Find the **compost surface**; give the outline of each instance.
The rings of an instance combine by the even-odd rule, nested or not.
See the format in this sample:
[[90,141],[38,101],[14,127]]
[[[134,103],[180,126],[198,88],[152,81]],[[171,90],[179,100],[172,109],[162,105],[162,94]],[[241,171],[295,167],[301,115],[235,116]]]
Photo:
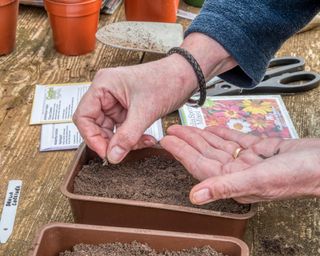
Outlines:
[[131,256],[191,256],[195,255],[208,256],[224,256],[224,254],[216,252],[215,250],[208,246],[200,248],[195,248],[178,251],[170,251],[158,252],[151,248],[147,244],[143,244],[135,241],[129,244],[125,243],[112,243],[96,245],[78,244],[73,247],[72,251],[60,252],[59,256],[95,256],[122,256],[126,255]]
[[192,187],[198,183],[186,170],[178,161],[163,157],[155,156],[132,162],[123,163],[116,165],[111,165],[103,166],[102,161],[97,159],[90,161],[88,165],[84,165],[82,169],[75,178],[74,183],[74,193],[83,195],[136,200],[167,204],[201,208],[211,210],[232,213],[247,213],[250,209],[250,205],[246,205],[240,204],[231,199],[225,200],[221,200],[202,206],[195,206],[189,200],[189,193]]

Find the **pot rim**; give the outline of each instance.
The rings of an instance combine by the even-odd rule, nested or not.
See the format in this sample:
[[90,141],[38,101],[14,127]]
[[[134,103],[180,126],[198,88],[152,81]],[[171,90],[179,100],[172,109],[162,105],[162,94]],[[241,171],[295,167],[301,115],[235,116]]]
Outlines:
[[69,223],[54,222],[52,223],[46,224],[36,231],[36,235],[33,241],[33,249],[29,252],[29,256],[35,255],[43,238],[44,234],[55,228],[60,228],[70,230],[86,231],[109,232],[115,232],[119,235],[124,234],[146,235],[158,237],[162,237],[178,239],[190,239],[199,240],[201,239],[211,241],[232,243],[236,245],[240,248],[241,252],[241,256],[249,256],[249,248],[246,242],[238,238],[231,236],[212,235],[208,234],[190,233],[175,231],[158,230],[150,229],[133,228],[127,227],[106,226],[85,224]]
[[[88,0],[77,2],[69,3],[60,1],[52,0],[44,0],[44,2],[48,2],[53,3],[59,5],[69,6],[70,5],[83,5],[93,3],[98,1],[102,1],[100,0]],[[10,1],[14,1],[16,0],[12,0]]]
[[76,17],[87,16],[100,11],[102,0],[90,0],[83,2],[69,4],[55,1],[53,0],[44,0],[44,4],[45,8],[48,13],[56,16],[65,17],[71,17],[69,18]]
[[[257,204],[250,204],[250,210],[246,213],[230,213],[226,212],[209,210],[205,209],[191,207],[160,203],[151,202],[135,200],[125,199],[119,199],[107,197],[89,196],[76,194],[68,190],[68,186],[73,180],[73,175],[75,168],[81,157],[88,149],[86,144],[82,143],[75,154],[75,156],[70,165],[67,173],[60,187],[62,194],[66,196],[70,200],[97,202],[122,205],[143,207],[147,208],[162,209],[171,211],[198,214],[208,216],[213,216],[226,218],[231,219],[244,220],[248,219],[252,217],[256,214],[257,210]],[[152,147],[159,150],[164,148],[157,146],[159,147]]]
[[10,4],[14,2],[18,2],[18,0],[3,0],[5,1],[0,1],[0,7],[2,7]]
[[90,1],[88,0],[75,0],[71,2],[68,0],[52,0],[55,2],[63,4],[79,4],[84,3]]

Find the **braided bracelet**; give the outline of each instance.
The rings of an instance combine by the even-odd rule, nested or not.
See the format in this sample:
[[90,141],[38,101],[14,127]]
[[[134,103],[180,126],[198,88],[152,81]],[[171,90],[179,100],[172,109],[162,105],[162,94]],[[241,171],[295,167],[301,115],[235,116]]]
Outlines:
[[189,62],[193,69],[197,77],[197,78],[199,89],[197,90],[200,94],[199,99],[196,99],[190,98],[187,103],[190,106],[194,107],[198,107],[203,105],[206,99],[206,84],[204,76],[200,66],[194,57],[186,50],[182,48],[178,47],[173,47],[168,51],[167,56],[176,53],[182,56]]

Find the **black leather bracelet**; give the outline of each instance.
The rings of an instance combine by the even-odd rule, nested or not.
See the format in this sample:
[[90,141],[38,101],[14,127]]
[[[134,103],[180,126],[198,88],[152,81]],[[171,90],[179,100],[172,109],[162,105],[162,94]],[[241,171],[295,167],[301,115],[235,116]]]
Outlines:
[[176,53],[182,56],[189,62],[193,69],[197,77],[199,89],[197,90],[200,94],[199,99],[194,99],[190,98],[187,103],[189,105],[193,107],[198,107],[203,105],[206,99],[206,82],[202,71],[200,66],[194,57],[186,50],[182,48],[178,47],[174,47],[169,50],[167,54],[168,56],[172,54]]

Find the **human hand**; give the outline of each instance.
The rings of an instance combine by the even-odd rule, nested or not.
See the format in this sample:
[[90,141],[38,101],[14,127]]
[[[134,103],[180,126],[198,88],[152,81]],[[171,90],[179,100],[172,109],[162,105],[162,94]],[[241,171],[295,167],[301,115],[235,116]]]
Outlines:
[[[162,60],[145,64],[134,66],[100,70],[96,75],[88,91],[83,97],[73,117],[73,119],[86,143],[90,148],[97,152],[99,156],[103,158],[108,154],[108,160],[112,163],[119,163],[131,149],[153,146],[157,141],[151,136],[142,134],[156,119],[178,108],[190,95],[192,90],[196,89],[196,82],[193,80],[186,81],[176,74],[180,72],[181,65],[175,65],[176,60],[173,55],[169,57],[172,66],[169,66]],[[118,127],[114,135],[113,133],[114,127]]]
[[[302,196],[320,196],[320,139],[308,139],[286,140],[278,138],[261,138],[225,128],[215,127],[208,127],[203,130],[191,127],[184,127],[176,125],[168,128],[168,135],[161,142],[162,147],[169,151],[176,159],[180,161],[193,176],[201,181],[190,191],[190,201],[195,204],[204,204],[220,199],[233,198],[241,203],[251,203],[262,201],[291,198]],[[235,160],[233,155],[238,148],[243,149]]]
[[[111,163],[119,163],[131,149],[153,146],[156,142],[154,138],[143,134],[148,127],[159,118],[179,108],[191,95],[197,89],[197,82],[195,74],[190,64],[180,55],[174,54],[158,61],[127,67],[122,67],[100,70],[96,75],[88,91],[83,97],[73,117],[74,122],[78,128],[86,144],[102,158],[107,157]],[[223,72],[237,65],[231,56],[216,42],[205,35],[194,33],[185,40],[182,46],[192,53],[199,63],[206,77]],[[118,127],[114,135],[113,133],[114,127]],[[201,49],[197,46],[201,44]]]

